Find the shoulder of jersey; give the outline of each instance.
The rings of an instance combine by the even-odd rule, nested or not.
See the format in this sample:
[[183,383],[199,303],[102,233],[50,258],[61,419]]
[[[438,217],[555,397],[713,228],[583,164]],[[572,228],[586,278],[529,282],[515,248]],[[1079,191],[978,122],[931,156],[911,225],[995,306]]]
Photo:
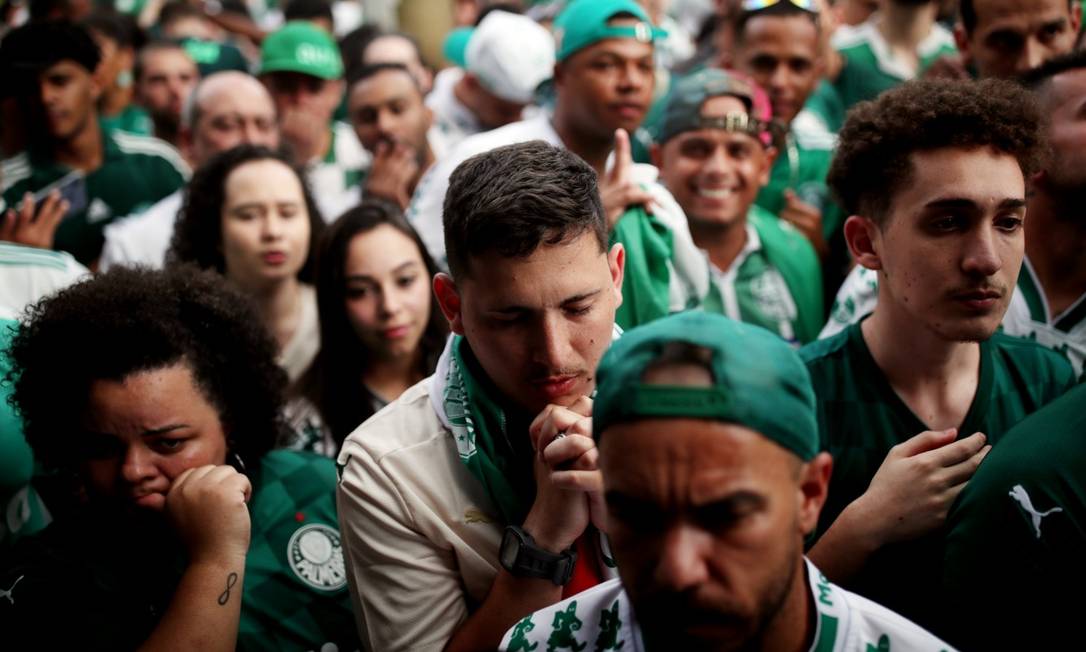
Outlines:
[[164,159],[186,177],[189,172],[189,168],[175,148],[163,140],[148,136],[144,136],[116,130],[109,135],[123,153],[131,155],[140,155]]
[[3,161],[0,165],[0,193],[5,192],[16,184],[29,178],[32,171],[30,161],[26,152],[22,152]]

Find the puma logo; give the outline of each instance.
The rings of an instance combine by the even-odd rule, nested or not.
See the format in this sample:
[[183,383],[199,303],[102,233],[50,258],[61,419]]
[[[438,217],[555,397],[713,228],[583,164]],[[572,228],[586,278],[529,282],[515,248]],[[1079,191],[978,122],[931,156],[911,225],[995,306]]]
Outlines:
[[4,597],[8,599],[11,605],[14,605],[14,600],[12,596],[12,593],[15,587],[25,576],[21,575],[15,581],[12,586],[5,590],[0,590],[0,597]]
[[1014,485],[1009,494],[1024,510],[1030,514],[1034,530],[1037,538],[1040,539],[1041,535],[1040,527],[1042,519],[1047,516],[1054,513],[1063,511],[1061,507],[1055,507],[1043,512],[1039,512],[1033,507],[1032,502],[1028,494],[1022,485]]

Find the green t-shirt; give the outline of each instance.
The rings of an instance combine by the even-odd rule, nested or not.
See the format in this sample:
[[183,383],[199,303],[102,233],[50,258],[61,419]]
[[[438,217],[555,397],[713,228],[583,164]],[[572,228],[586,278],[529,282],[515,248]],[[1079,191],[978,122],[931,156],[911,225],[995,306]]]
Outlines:
[[[145,640],[167,608],[184,566],[179,540],[159,515],[135,516],[90,506],[58,521],[38,535],[21,541],[0,567],[0,590],[9,591],[9,600],[0,599],[0,630],[9,649],[133,649]],[[242,650],[319,650],[330,644],[340,650],[355,650],[359,645],[349,596],[335,508],[335,466],[330,459],[295,451],[278,450],[268,453],[250,476],[255,490],[250,508],[252,526],[237,647]]]
[[744,248],[728,270],[713,269],[712,287],[704,303],[705,310],[722,314],[736,320],[761,326],[794,343],[805,343],[815,339],[823,323],[820,265],[816,254],[807,239],[790,225],[754,205],[747,215],[747,240]]
[[1081,636],[1082,599],[1076,597],[1086,583],[1086,423],[1086,386],[1080,385],[1013,428],[986,458],[949,512],[943,580],[946,605],[953,605],[946,632],[964,649],[1062,649]]
[[[104,129],[102,133],[104,152],[102,165],[84,176],[77,184],[82,187],[83,208],[68,213],[59,226],[55,236],[54,248],[70,252],[81,263],[89,265],[99,257],[104,241],[103,232],[105,225],[121,217],[135,213],[174,192],[184,185],[188,172],[187,166],[176,151],[163,141],[118,130]],[[17,204],[26,192],[37,193],[66,178],[73,170],[51,160],[48,156],[38,152],[26,151],[4,161],[0,175],[0,189],[5,207]]]
[[[807,365],[816,394],[821,444],[833,456],[834,466],[827,500],[821,514],[818,533],[823,533],[847,505],[862,494],[892,447],[930,428],[900,399],[871,355],[862,334],[859,322],[834,336],[804,347],[799,353]],[[996,448],[1005,432],[1028,415],[1057,398],[1073,385],[1073,373],[1066,359],[1034,342],[997,333],[980,345],[980,370],[975,398],[959,430],[960,437],[982,431]],[[916,540],[887,546],[875,553],[851,584],[856,591],[926,627],[934,627],[940,618],[931,593],[938,585],[943,541],[941,532]]]
[[114,116],[101,116],[100,123],[106,131],[119,130],[134,134],[151,137],[154,131],[154,124],[148,112],[140,106],[130,103],[123,111]]
[[[819,95],[829,92],[830,87],[838,99],[816,98],[814,105],[830,108],[825,117],[830,120],[840,118],[841,122],[828,122],[827,127],[834,132],[839,131],[843,123],[844,113],[858,102],[873,99],[883,92],[913,78],[913,72],[892,57],[888,45],[873,21],[869,21],[852,28],[843,28],[833,35],[833,45],[843,59],[843,65],[836,79],[828,86],[820,86],[815,93]],[[928,36],[918,45],[917,52],[919,63],[917,74],[921,74],[938,59],[944,56],[957,54],[957,49],[951,32],[935,22]]]

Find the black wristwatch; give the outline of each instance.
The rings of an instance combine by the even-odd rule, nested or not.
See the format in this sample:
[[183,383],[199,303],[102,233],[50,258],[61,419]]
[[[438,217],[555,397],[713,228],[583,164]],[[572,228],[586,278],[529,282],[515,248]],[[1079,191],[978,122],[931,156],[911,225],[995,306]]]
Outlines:
[[518,526],[507,526],[500,547],[499,556],[502,567],[515,576],[551,580],[555,585],[562,586],[569,582],[572,576],[577,557],[576,553],[572,548],[557,554],[540,548],[530,534]]

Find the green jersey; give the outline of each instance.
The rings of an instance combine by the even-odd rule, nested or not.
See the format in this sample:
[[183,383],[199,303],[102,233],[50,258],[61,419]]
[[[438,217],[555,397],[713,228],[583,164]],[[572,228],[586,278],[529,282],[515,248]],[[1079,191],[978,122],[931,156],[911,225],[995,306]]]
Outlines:
[[[858,322],[834,336],[811,344],[799,351],[808,366],[816,394],[822,448],[833,455],[834,465],[828,498],[821,514],[818,532],[822,534],[848,504],[863,494],[891,448],[929,428],[896,393],[870,353]],[[998,333],[980,344],[979,377],[975,397],[958,432],[963,437],[981,431],[996,448],[1004,433],[1021,420],[1067,391],[1073,385],[1073,373],[1066,359],[1034,342]],[[873,555],[853,583],[853,589],[928,627],[939,621],[936,604],[929,598],[933,587],[937,586],[943,541],[940,533],[884,547]]]
[[989,454],[960,495],[949,514],[943,580],[946,603],[953,606],[947,629],[967,649],[1060,649],[1081,638],[1082,599],[1068,598],[1077,594],[1086,582],[1086,443],[1086,386],[1080,385],[1013,428]]
[[1029,259],[1025,257],[1016,289],[1003,320],[1003,328],[1011,334],[1030,338],[1063,354],[1070,360],[1081,380],[1086,380],[1086,292],[1060,313],[1054,315],[1042,287]]
[[[57,521],[40,534],[20,542],[0,567],[0,590],[7,591],[8,600],[0,600],[0,628],[5,634],[5,645],[13,649],[134,649],[149,635],[169,605],[185,564],[180,542],[161,515],[124,513],[99,504],[89,506]],[[254,490],[250,507],[251,541],[246,563],[237,649],[284,650],[355,649],[359,647],[346,581],[346,570],[335,511],[335,466],[330,459],[293,451],[278,450],[268,453],[250,476]]]
[[134,104],[130,104],[123,110],[115,116],[101,116],[100,123],[105,131],[119,130],[148,137],[153,136],[154,128],[153,122],[147,111],[141,107]]
[[92,264],[100,254],[104,241],[103,230],[105,225],[118,218],[138,212],[182,187],[188,175],[188,168],[177,152],[163,141],[117,130],[102,129],[103,161],[98,168],[84,175],[54,161],[44,152],[26,151],[4,161],[0,173],[0,190],[5,206],[17,205],[26,192],[39,193],[61,185],[65,196],[75,197],[71,211],[63,219],[56,232],[54,248],[70,252],[82,264]]
[[817,256],[807,239],[790,225],[754,205],[747,215],[747,238],[743,249],[727,271],[713,268],[712,286],[704,303],[705,310],[722,314],[736,320],[761,326],[776,333],[790,342],[804,343],[815,339],[823,321],[821,270]]
[[[873,19],[852,28],[841,28],[834,34],[832,44],[843,59],[843,65],[836,79],[832,81],[832,91],[837,95],[840,110],[846,111],[858,102],[873,99],[883,92],[920,75],[938,59],[945,56],[958,54],[952,33],[937,23],[933,24],[930,33],[917,47],[918,67],[914,72],[909,66],[892,56],[889,46]],[[831,131],[838,132],[843,123],[843,113],[839,113],[842,123],[826,125]],[[816,100],[816,104],[827,106],[839,106],[835,100]],[[822,86],[815,93],[827,93],[827,87]]]

